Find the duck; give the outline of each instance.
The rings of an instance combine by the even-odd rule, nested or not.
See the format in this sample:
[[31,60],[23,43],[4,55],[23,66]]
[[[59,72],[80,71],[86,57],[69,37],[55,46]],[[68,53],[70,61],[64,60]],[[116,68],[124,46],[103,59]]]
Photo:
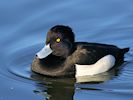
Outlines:
[[78,77],[82,76],[95,75],[106,72],[115,67],[117,64],[125,62],[124,61],[124,54],[129,51],[129,47],[124,48],[120,48],[114,45],[98,43],[88,42],[75,42],[75,35],[71,27],[64,25],[56,25],[49,29],[49,30],[47,33],[46,40],[44,46],[40,51],[36,53],[36,55],[33,60],[31,67],[31,70],[36,73],[46,76],[53,77]]

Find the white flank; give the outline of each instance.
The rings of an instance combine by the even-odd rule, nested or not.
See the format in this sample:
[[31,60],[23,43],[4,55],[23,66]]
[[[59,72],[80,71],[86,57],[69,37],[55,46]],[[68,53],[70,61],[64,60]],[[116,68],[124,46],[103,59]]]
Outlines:
[[44,48],[37,53],[37,57],[40,59],[42,59],[46,57],[50,54],[52,53],[52,49],[51,49],[49,44],[45,46],[44,47]]
[[90,65],[80,65],[76,64],[76,77],[80,76],[93,75],[94,75],[105,72],[112,68],[115,64],[115,57],[111,55],[107,55],[105,56],[99,60],[94,64]]

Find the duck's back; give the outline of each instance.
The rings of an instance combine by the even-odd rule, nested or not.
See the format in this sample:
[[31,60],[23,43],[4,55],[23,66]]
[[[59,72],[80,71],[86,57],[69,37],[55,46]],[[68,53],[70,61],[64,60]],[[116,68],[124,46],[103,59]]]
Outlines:
[[116,63],[119,62],[123,62],[124,54],[124,53],[129,51],[129,48],[127,48],[121,49],[116,46],[112,45],[105,44],[95,43],[80,42],[76,42],[75,44],[75,48],[76,48],[74,56],[75,56],[76,62],[78,64],[84,65],[88,64],[88,65],[96,63],[98,60],[107,55],[111,55],[115,57],[116,61]]

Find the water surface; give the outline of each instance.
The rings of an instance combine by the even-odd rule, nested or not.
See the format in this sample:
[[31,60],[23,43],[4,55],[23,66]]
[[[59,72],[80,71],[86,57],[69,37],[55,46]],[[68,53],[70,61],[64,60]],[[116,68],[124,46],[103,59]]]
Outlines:
[[[20,0],[22,1],[15,0],[9,1],[5,0],[0,2],[0,57],[0,83],[1,81],[0,90],[0,100],[64,100],[87,100],[91,99],[96,100],[103,99],[112,100],[132,100],[133,96],[133,33],[133,0],[112,0],[108,1],[104,0],[72,0],[74,1],[66,0],[68,1],[62,0],[51,1],[43,0]],[[76,41],[99,42],[99,43],[114,44],[122,48],[125,47],[130,47],[130,51],[125,57],[126,62],[121,65],[119,69],[104,73],[91,77],[83,77],[76,80],[72,78],[70,79],[57,79],[47,78],[36,74],[31,71],[31,64],[34,57],[35,53],[39,51],[43,46],[44,40],[45,42],[46,33],[50,28],[57,24],[61,24],[68,25],[72,27],[76,37]]]

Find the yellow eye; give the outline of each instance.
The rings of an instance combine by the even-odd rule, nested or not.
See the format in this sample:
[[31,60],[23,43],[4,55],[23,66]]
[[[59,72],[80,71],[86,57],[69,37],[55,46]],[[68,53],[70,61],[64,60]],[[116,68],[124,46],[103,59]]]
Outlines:
[[56,41],[57,42],[59,43],[61,40],[60,38],[57,38]]

